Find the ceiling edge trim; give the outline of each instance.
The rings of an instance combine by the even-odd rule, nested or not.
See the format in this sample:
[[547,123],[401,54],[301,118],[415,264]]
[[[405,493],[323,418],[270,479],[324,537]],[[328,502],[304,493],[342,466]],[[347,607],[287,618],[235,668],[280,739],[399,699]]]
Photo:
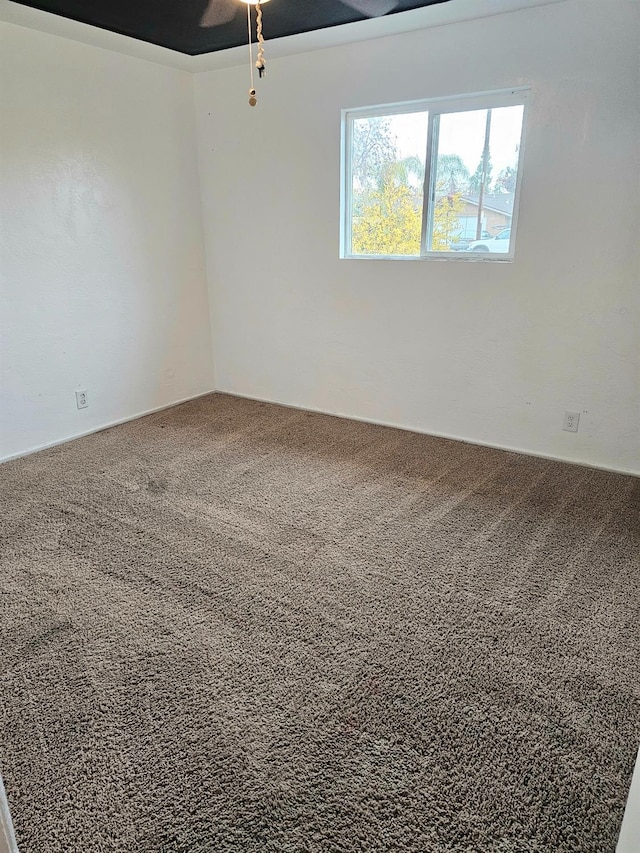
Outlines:
[[[269,59],[272,59],[396,35],[417,30],[449,25],[471,20],[560,3],[569,2],[569,0],[456,0],[451,4],[440,4],[390,15],[282,38],[268,39],[268,9],[264,12],[266,37],[268,44]],[[246,47],[242,46],[212,53],[193,56],[191,70],[197,73],[246,64]]]
[[55,36],[162,65],[186,71],[193,71],[193,61],[195,57],[142,41],[131,37],[65,18],[61,16],[5,0],[0,0],[0,21]]
[[[341,46],[352,43],[391,36],[416,30],[436,27],[533,8],[567,2],[572,0],[455,0],[451,3],[444,3],[391,15],[276,39],[268,40],[268,19],[265,11],[265,25],[270,59]],[[194,73],[206,72],[239,65],[246,63],[246,50],[244,46],[193,56],[102,29],[6,0],[0,0],[0,21],[12,24],[158,64]]]

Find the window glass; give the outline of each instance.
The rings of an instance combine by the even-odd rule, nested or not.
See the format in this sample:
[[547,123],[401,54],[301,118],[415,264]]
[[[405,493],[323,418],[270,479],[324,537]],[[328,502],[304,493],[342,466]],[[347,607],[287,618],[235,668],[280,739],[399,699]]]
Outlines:
[[442,252],[455,251],[462,240],[465,249],[506,253],[510,250],[509,231],[504,230],[513,216],[523,116],[523,105],[449,113],[438,116],[435,130],[432,203],[428,224],[427,251]]
[[415,113],[367,117],[354,119],[352,129],[351,253],[356,255],[420,256],[423,213],[423,188],[425,168],[428,112]]
[[514,254],[522,140],[526,94],[522,89],[505,92],[350,111],[343,112],[345,147],[341,252],[342,257],[414,258],[440,256],[475,259],[487,254],[496,259],[510,259]]

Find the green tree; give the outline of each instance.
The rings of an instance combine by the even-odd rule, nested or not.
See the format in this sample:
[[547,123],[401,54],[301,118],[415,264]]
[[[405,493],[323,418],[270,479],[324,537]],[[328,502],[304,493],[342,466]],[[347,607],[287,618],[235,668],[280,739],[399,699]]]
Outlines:
[[517,169],[507,165],[499,174],[494,183],[493,192],[500,193],[514,193],[515,191],[517,176]]
[[352,253],[357,254],[384,255],[418,255],[420,251],[422,220],[421,207],[416,202],[416,193],[410,186],[396,179],[393,174],[387,173],[380,186],[369,193],[358,217],[354,217],[352,232]]
[[[475,171],[469,180],[468,186],[469,192],[479,196],[483,181],[483,160],[481,159]],[[488,188],[491,182],[492,168],[491,159],[488,155],[487,164],[486,177],[484,183],[485,191],[488,191]]]
[[[352,254],[416,256],[420,254],[422,226],[422,204],[424,165],[420,159],[411,157],[392,163],[386,169],[378,186],[367,191],[357,216],[353,217],[352,238]],[[461,230],[459,217],[464,207],[461,192],[450,193],[444,192],[442,185],[434,209],[431,250],[436,251],[449,250],[452,238]]]
[[396,138],[391,129],[390,118],[382,116],[354,120],[352,129],[353,133],[351,154],[354,188],[362,190],[368,187],[379,186],[386,170],[396,158]]
[[468,169],[458,154],[439,155],[436,176],[436,196],[432,232],[431,251],[446,251],[450,249],[452,241],[460,232],[461,228],[460,217],[465,206],[462,196],[469,188],[470,176]]
[[384,172],[383,177],[383,181],[390,178],[398,183],[415,189],[420,188],[421,191],[424,180],[424,163],[418,156],[409,156],[389,163]]
[[446,251],[450,249],[453,238],[459,234],[461,226],[460,217],[465,205],[461,192],[442,194],[435,203],[431,245],[431,251]]
[[437,156],[436,187],[440,188],[448,193],[463,193],[468,189],[470,177],[469,171],[459,155],[451,154]]

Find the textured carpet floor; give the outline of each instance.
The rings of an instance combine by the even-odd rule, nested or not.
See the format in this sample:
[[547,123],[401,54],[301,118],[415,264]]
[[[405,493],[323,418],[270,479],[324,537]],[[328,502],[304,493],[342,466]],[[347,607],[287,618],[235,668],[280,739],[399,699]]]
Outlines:
[[639,480],[220,395],[213,395],[0,467],[2,509],[0,759],[21,853],[311,853],[471,851],[475,853],[613,853],[640,735],[640,572],[638,522]]

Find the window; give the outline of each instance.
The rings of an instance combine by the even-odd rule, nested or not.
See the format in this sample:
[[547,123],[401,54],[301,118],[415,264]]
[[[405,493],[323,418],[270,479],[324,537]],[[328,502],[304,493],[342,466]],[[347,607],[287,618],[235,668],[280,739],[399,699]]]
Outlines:
[[341,258],[437,258],[511,260],[514,255],[522,158],[522,141],[527,95],[525,88],[499,92],[342,111],[342,164],[341,233]]

